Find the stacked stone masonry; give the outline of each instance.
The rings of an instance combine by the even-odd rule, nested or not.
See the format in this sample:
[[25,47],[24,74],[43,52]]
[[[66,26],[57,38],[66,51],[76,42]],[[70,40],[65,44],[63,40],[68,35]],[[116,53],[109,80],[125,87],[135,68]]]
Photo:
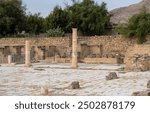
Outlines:
[[139,71],[145,71],[150,70],[150,45],[148,44],[144,44],[146,45],[134,45],[133,47],[129,47],[129,48],[126,53],[125,58],[126,69],[128,70]]
[[[124,38],[119,35],[114,35],[110,36],[94,36],[88,37],[84,36],[84,37],[79,36],[78,39],[78,49],[77,47],[78,53],[77,52],[78,57],[78,61],[80,62],[91,63],[118,63],[117,59],[118,55],[123,59],[125,58],[124,62],[127,64],[127,68],[129,63],[131,62],[128,63],[130,57],[131,57],[135,54],[140,52],[140,54],[146,54],[150,55],[150,48],[149,44],[145,45],[136,45],[136,40],[131,40]],[[0,63],[7,63],[8,61],[8,55],[12,55],[12,58],[14,55],[14,62],[16,62],[15,59],[17,59],[16,56],[22,56],[21,61],[20,60],[17,62],[24,62],[25,50],[25,41],[30,39],[31,43],[31,62],[35,62],[39,60],[45,60],[45,62],[50,63],[66,63],[71,62],[72,54],[72,38],[70,37],[59,37],[55,38],[51,37],[47,38],[41,38],[43,37],[39,38],[1,38],[0,41]]]

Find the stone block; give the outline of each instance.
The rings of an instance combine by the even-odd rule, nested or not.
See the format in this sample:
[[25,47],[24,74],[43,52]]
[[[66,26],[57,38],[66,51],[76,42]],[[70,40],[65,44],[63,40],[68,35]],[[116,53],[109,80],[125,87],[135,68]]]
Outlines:
[[116,72],[110,72],[108,76],[106,76],[106,80],[110,80],[117,79],[120,77],[118,77]]
[[78,81],[75,81],[71,83],[71,88],[74,89],[79,89],[80,87],[80,85]]
[[150,96],[150,90],[146,90],[148,91],[143,91],[133,92],[132,96]]
[[150,79],[147,83],[147,88],[150,88]]
[[42,86],[41,89],[41,95],[44,96],[48,96],[49,90],[48,92],[48,87],[46,86]]

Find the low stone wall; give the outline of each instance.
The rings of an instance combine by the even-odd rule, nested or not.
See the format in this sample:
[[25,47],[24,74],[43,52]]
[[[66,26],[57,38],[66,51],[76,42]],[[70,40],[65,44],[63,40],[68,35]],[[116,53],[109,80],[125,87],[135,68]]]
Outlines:
[[31,42],[31,45],[34,46],[44,46],[48,45],[53,46],[69,46],[70,42],[70,38],[68,37],[53,37],[45,38],[41,37],[39,38],[1,38],[0,41],[0,45],[3,46],[9,46],[13,45],[11,46],[20,45],[25,45],[25,41],[28,40],[32,41]]
[[0,55],[0,64],[3,64],[8,63],[8,57],[4,57],[3,55]]
[[141,45],[134,45],[133,47],[129,47],[128,50],[125,55],[125,60],[124,60],[126,65],[126,69],[128,70],[137,71],[137,70],[141,71],[145,71],[150,69],[150,57],[149,59],[150,53],[150,45],[148,44],[143,44]]
[[[1,38],[0,40],[0,44],[3,49],[2,50],[4,55],[9,55],[13,53],[17,54],[19,51],[18,47],[20,47],[21,51],[20,55],[21,54],[24,54],[24,47],[26,39],[31,41],[31,46],[34,46],[32,50],[34,50],[31,52],[36,54],[34,56],[36,60],[40,60],[46,59],[46,60],[46,62],[51,62],[55,61],[53,59],[47,59],[45,58],[48,57],[54,57],[57,55],[62,59],[58,59],[57,62],[61,62],[61,63],[65,62],[69,62],[64,60],[61,58],[66,58],[71,57],[72,40],[71,37],[59,37],[53,38],[55,37],[45,38],[42,37],[38,38]],[[115,55],[119,53],[120,54],[125,54],[125,53],[128,48],[129,47],[133,45],[134,41],[123,38],[121,36],[117,35],[118,36],[115,35],[111,36],[96,36],[86,37],[88,36],[82,37],[78,36],[78,52],[80,56],[79,56],[81,59],[94,57],[95,58],[102,58],[100,57],[109,58],[115,58]],[[103,64],[103,61],[99,61],[97,62],[102,62]],[[110,62],[112,61],[107,61]]]
[[140,55],[145,54],[146,54],[150,55],[150,44],[146,44],[138,45],[136,43],[136,45],[129,47],[125,55],[125,63],[131,62],[130,61],[130,59],[129,58],[133,56],[135,55],[133,54],[142,54]]
[[[88,58],[90,58],[85,60],[86,63],[113,63],[111,64],[116,63],[116,54],[120,54],[124,57],[125,54],[125,62],[126,62],[130,61],[127,59],[137,53],[144,54],[149,54],[150,56],[150,44],[144,45],[134,45],[136,44],[136,40],[132,40],[124,38],[119,35],[113,35],[111,36],[94,36],[88,37],[86,36],[82,37],[78,36],[78,52],[81,59]],[[39,37],[41,38],[1,38],[0,41],[0,46],[2,53],[6,56],[13,53],[17,53],[18,48],[20,45],[21,47],[21,53],[24,53],[24,50],[25,40],[31,40],[31,45],[34,46],[33,49],[35,54],[36,60],[41,60],[46,59],[46,62],[50,62],[55,61],[52,59],[48,57],[54,57],[59,54],[60,59],[58,59],[58,62],[71,62],[61,59],[63,58],[68,59],[66,58],[71,57],[72,47],[72,41],[71,37],[67,37],[47,38]],[[92,59],[92,60],[89,59],[93,58]],[[149,37],[148,40],[150,39]]]
[[[102,45],[103,47],[104,52],[126,52],[127,48],[135,43],[135,41],[134,40],[130,40],[125,38],[123,38],[119,35],[114,35],[110,36],[96,36],[86,37],[88,36],[80,37],[79,35],[78,43],[81,44],[86,44],[90,46]],[[55,37],[45,38],[41,37],[39,38],[1,38],[0,41],[0,45],[3,46],[20,45],[25,45],[25,40],[31,40],[31,45],[36,46],[44,46],[48,45],[53,46],[64,46],[66,47],[71,46],[72,41],[71,37]]]
[[83,43],[85,43],[90,46],[97,45],[102,45],[103,50],[104,54],[113,53],[118,53],[125,54],[126,50],[127,52],[128,47],[133,46],[133,44],[137,43],[136,42],[135,40],[131,40],[131,39],[124,38],[120,35],[114,35],[110,36],[99,36],[83,37],[79,37],[82,39],[78,41],[82,44]]
[[150,56],[147,54],[142,55],[140,54],[135,54],[131,57],[129,57],[129,60],[126,64],[126,68],[127,70],[136,71],[145,71],[150,70]]
[[50,58],[46,58],[44,62],[47,63],[53,63],[51,64],[56,63],[71,63],[71,58],[56,58],[52,57]]
[[116,58],[85,58],[83,62],[87,64],[117,64],[117,62]]

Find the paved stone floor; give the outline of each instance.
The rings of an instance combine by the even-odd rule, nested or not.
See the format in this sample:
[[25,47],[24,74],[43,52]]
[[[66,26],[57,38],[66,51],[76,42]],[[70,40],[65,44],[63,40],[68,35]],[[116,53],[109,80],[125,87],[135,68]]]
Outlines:
[[[146,85],[148,80],[150,80],[150,71],[144,72],[127,72],[123,71],[122,67],[124,67],[124,65],[120,66],[114,65],[108,65],[104,64],[100,65],[94,64],[79,64],[79,69],[75,70],[70,68],[70,64],[56,64],[48,65],[42,64],[38,63],[40,64],[33,64],[33,66],[29,68],[27,68],[22,65],[11,66],[3,65],[0,68],[0,95],[3,96],[39,96],[40,94],[41,87],[46,86],[49,88],[49,95],[54,96],[60,95],[63,96],[70,96],[74,95],[87,96],[127,96],[132,94],[132,92],[146,90]],[[120,78],[115,80],[107,81],[105,79],[105,75],[106,77],[109,73],[110,72],[117,72],[117,73]],[[69,86],[70,85],[72,81],[79,81],[80,83],[81,88],[76,90],[72,90]]]

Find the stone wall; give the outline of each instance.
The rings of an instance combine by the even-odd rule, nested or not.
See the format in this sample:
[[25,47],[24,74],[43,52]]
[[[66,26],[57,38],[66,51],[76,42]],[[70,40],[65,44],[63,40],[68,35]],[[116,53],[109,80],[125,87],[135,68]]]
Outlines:
[[85,58],[83,62],[87,64],[117,64],[116,58]]
[[14,46],[21,45],[25,45],[25,41],[27,40],[31,40],[31,45],[34,46],[43,46],[47,45],[56,46],[69,46],[70,42],[70,38],[68,37],[55,37],[45,38],[42,37],[38,38],[1,38],[0,41],[0,45],[3,46],[12,46],[10,45]]
[[45,63],[49,63],[53,64],[58,63],[71,63],[71,58],[58,58],[50,57],[45,59]]
[[[66,37],[48,38],[44,38],[40,37],[42,38],[1,38],[0,41],[0,45],[2,49],[2,54],[4,54],[6,56],[10,54],[16,54],[16,55],[20,54],[24,54],[24,50],[25,40],[31,40],[32,50],[31,50],[33,54],[31,57],[34,57],[35,60],[42,60],[47,59],[52,57],[63,58],[71,58],[72,46],[72,41],[71,37]],[[78,58],[81,58],[79,59],[84,60],[84,58],[116,58],[116,54],[120,54],[123,56],[124,56],[128,48],[134,45],[135,41],[133,40],[126,39],[118,35],[113,35],[111,36],[96,36],[86,37],[88,36],[80,37],[79,35],[78,40]],[[111,63],[113,61],[106,60],[110,62],[107,63]],[[63,62],[65,61],[63,60],[62,60]]]
[[138,45],[137,44],[132,47],[129,47],[125,55],[125,60],[124,60],[126,65],[126,69],[128,70],[137,71],[145,71],[150,69],[150,44],[146,44]]
[[0,52],[0,64],[4,63],[8,63],[8,58],[5,56]]
[[[148,41],[144,44],[142,45],[138,45],[136,44],[136,40],[131,40],[124,38],[119,35],[113,35],[111,36],[94,36],[88,37],[86,36],[82,37],[78,36],[78,57],[79,61],[87,63],[104,63],[113,64],[119,62],[116,60],[117,56],[115,55],[120,54],[121,58],[125,58],[124,60],[128,69],[132,69],[134,68],[133,64],[134,58],[132,57],[136,55],[137,54],[142,55],[142,56],[146,54],[150,57],[150,36],[147,37]],[[0,41],[0,63],[7,63],[7,56],[10,55],[15,55],[19,56],[24,54],[25,48],[24,48],[26,39],[27,40],[31,40],[31,45],[33,46],[31,50],[31,59],[35,61],[40,60],[44,60],[45,58],[45,62],[50,63],[69,63],[71,58],[72,48],[72,41],[71,37],[44,38],[40,37],[42,38],[1,38]],[[144,65],[143,63],[141,64],[141,60],[137,62],[140,63],[140,65],[146,66],[145,64],[147,63],[149,59],[145,59],[147,60],[144,60]],[[143,59],[143,57],[138,58]]]
[[107,54],[108,53],[115,53],[117,52],[122,53],[124,54],[128,48],[128,47],[133,45],[136,41],[135,40],[131,40],[121,37],[123,36],[117,35],[114,35],[110,36],[100,36],[84,37],[79,37],[82,39],[78,41],[82,44],[84,44],[85,43],[90,46],[98,45],[103,47],[103,52]]

